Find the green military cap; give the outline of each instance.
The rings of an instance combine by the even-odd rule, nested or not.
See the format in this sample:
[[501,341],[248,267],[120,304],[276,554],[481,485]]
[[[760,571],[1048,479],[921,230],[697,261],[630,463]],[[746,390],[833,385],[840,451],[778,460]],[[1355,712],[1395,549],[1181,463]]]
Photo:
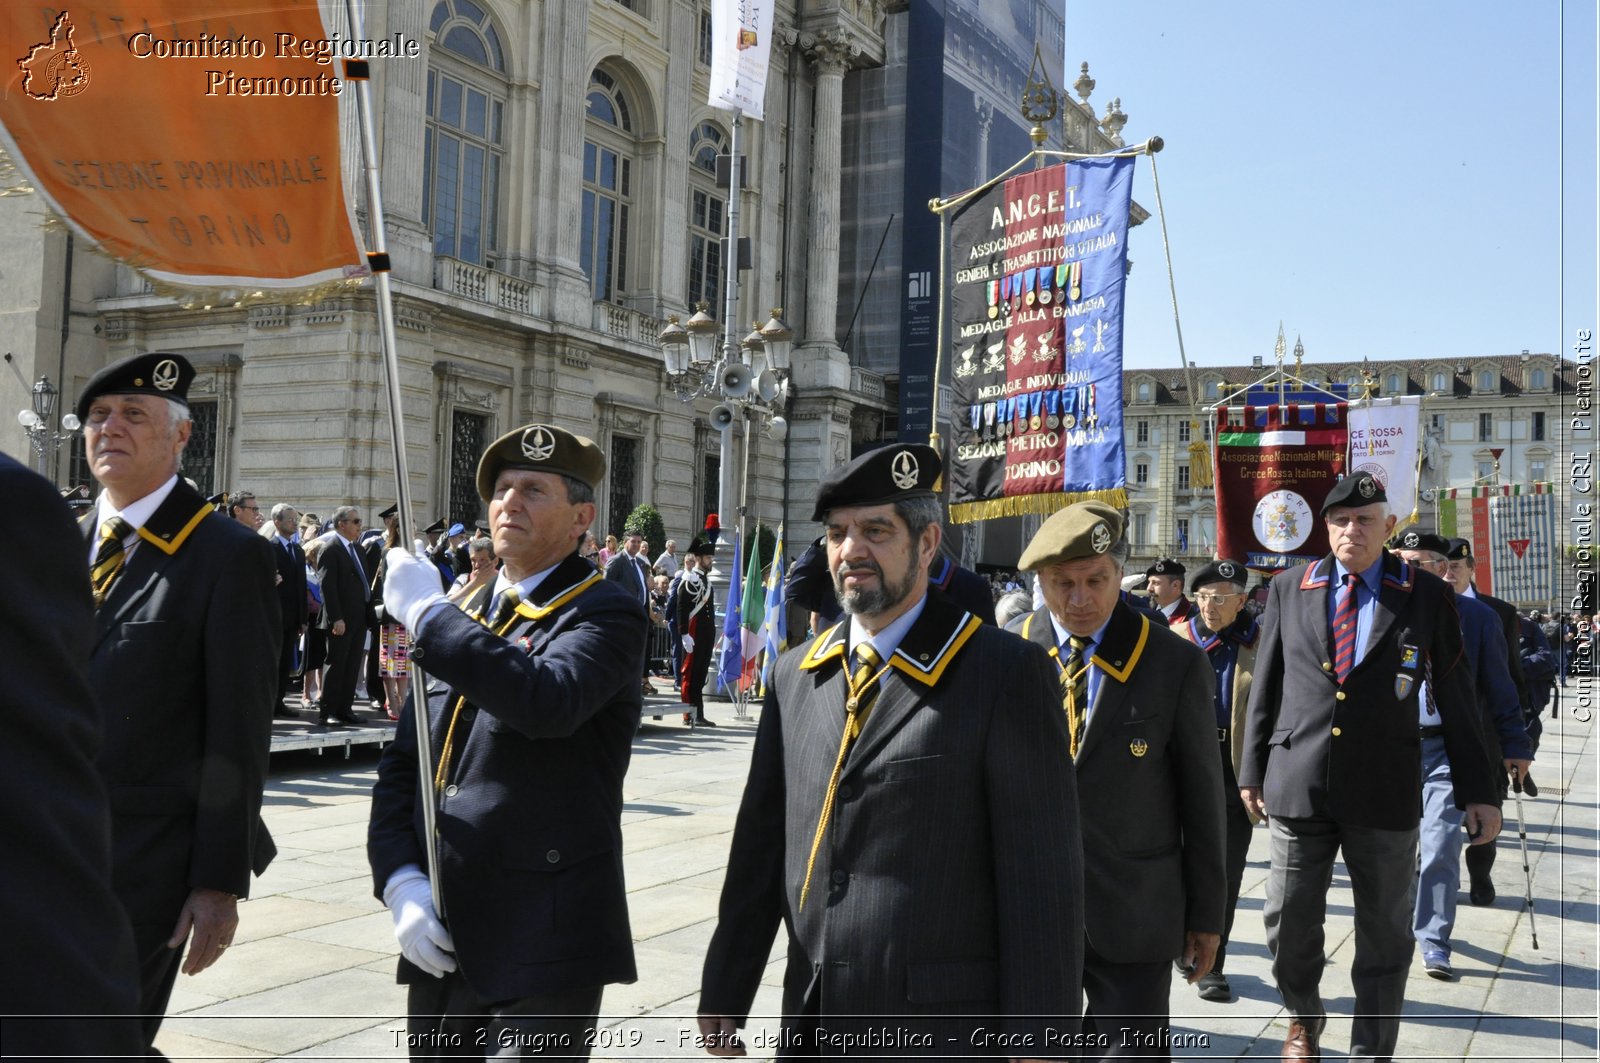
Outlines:
[[1189,588],[1191,593],[1208,584],[1223,582],[1232,584],[1243,590],[1248,584],[1248,569],[1241,563],[1226,559],[1219,559],[1211,562],[1199,570],[1190,581]]
[[1021,570],[1036,570],[1050,564],[1105,555],[1122,536],[1123,518],[1115,508],[1103,502],[1089,501],[1076,503],[1059,510],[1046,521],[1028,545],[1018,563]]
[[606,466],[604,455],[592,440],[552,425],[532,424],[514,430],[498,438],[485,450],[478,467],[476,484],[480,497],[486,502],[491,499],[496,479],[504,469],[523,469],[572,477],[594,489],[604,477]]
[[77,399],[75,412],[80,421],[87,420],[89,405],[100,395],[148,395],[166,398],[187,406],[187,391],[195,376],[194,366],[182,354],[150,353],[126,358],[103,368],[92,376]]

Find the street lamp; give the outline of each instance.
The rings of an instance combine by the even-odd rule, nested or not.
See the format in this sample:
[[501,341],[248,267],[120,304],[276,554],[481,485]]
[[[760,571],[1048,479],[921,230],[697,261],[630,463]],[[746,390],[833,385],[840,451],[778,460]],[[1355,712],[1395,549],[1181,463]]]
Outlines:
[[69,412],[60,418],[61,431],[56,431],[49,427],[58,391],[44,375],[31,388],[31,407],[18,412],[17,419],[27,435],[30,445],[36,456],[36,463],[40,474],[49,476],[47,455],[53,455],[62,443],[71,438],[82,425],[75,413]]

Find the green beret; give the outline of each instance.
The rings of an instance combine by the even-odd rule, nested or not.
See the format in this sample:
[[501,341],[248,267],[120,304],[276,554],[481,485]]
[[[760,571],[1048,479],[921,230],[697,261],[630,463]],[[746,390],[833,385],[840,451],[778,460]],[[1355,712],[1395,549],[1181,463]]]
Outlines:
[[486,503],[492,498],[497,477],[504,469],[523,469],[572,477],[594,489],[605,476],[605,456],[592,440],[551,425],[533,424],[518,428],[498,438],[485,450],[477,470],[476,484],[479,495]]
[[75,412],[80,421],[86,421],[90,404],[101,395],[148,395],[166,398],[187,406],[187,391],[195,376],[195,369],[187,359],[177,354],[151,353],[127,358],[107,366],[92,376],[77,399]]
[[1101,501],[1077,502],[1064,508],[1047,519],[1019,558],[1018,567],[1023,570],[1035,570],[1053,563],[1089,558],[1107,554],[1122,536],[1123,518],[1115,508]]
[[871,450],[831,472],[819,488],[812,519],[823,522],[828,511],[835,508],[888,504],[913,497],[933,497],[942,468],[942,462],[937,451],[924,444],[895,444]]
[[1451,544],[1443,537],[1435,533],[1412,529],[1405,532],[1395,540],[1395,549],[1414,550],[1430,552],[1443,556],[1448,556]]
[[1362,507],[1388,501],[1383,485],[1373,476],[1365,471],[1343,477],[1327,495],[1319,513],[1325,515],[1329,509],[1337,506],[1352,507]]
[[1235,585],[1242,590],[1248,585],[1248,569],[1241,563],[1225,559],[1219,559],[1211,562],[1199,570],[1190,581],[1189,588],[1191,593],[1201,587],[1212,583],[1225,582]]

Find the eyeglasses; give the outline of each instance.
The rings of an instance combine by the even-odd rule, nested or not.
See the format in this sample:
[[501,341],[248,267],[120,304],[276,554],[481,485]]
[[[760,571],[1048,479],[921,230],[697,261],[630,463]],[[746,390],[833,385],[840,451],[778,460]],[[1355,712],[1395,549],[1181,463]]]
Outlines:
[[237,508],[255,512],[259,512],[259,506],[255,505],[239,505]]
[[1200,605],[1221,604],[1231,599],[1242,596],[1242,593],[1220,593],[1202,592],[1194,595],[1194,600]]
[[362,519],[358,517],[359,518],[347,518],[337,521],[337,523],[345,523],[359,525],[363,523]]

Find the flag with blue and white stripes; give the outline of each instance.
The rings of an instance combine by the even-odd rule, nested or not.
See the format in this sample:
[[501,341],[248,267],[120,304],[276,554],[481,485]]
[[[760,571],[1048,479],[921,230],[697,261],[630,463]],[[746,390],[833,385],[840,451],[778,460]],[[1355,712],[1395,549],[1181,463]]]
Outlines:
[[1556,566],[1558,562],[1558,547],[1555,531],[1555,496],[1549,483],[1504,486],[1489,498],[1491,537],[1490,547],[1493,593],[1519,606],[1530,606],[1550,602],[1556,595]]

